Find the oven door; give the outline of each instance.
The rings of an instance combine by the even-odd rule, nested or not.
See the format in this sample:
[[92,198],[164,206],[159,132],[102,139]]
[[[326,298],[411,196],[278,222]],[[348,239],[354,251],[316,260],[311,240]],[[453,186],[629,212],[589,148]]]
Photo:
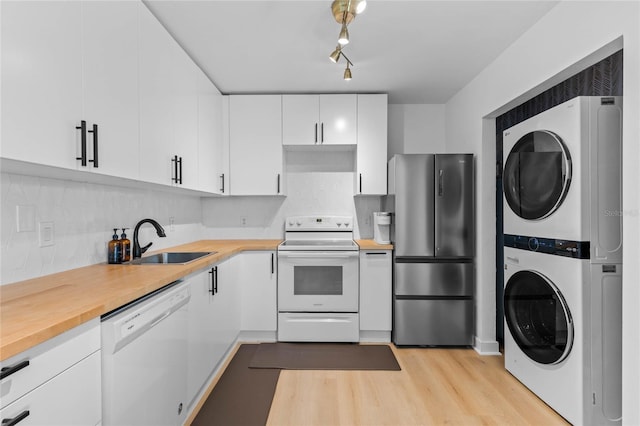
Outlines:
[[278,256],[278,311],[283,312],[358,312],[359,276],[359,251],[279,251]]

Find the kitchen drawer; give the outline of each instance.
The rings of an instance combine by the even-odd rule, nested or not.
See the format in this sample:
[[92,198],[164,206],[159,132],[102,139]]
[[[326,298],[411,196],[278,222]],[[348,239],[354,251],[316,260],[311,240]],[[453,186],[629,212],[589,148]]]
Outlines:
[[74,425],[95,425],[101,422],[100,370],[101,356],[99,350],[78,363],[0,410],[0,416],[3,425],[11,419],[17,420],[21,415],[25,417],[16,424],[23,426],[59,425],[69,426]]
[[1,409],[48,380],[100,349],[100,323],[98,317],[15,356],[0,363],[0,367],[6,372],[5,368],[14,367],[27,360],[28,365],[1,380],[0,385],[0,391]]
[[395,267],[395,294],[405,296],[420,296],[424,295],[433,296],[473,296],[473,263],[404,263],[396,262]]
[[395,300],[394,309],[393,342],[398,345],[449,346],[458,346],[471,345],[473,337],[473,300],[469,299],[409,299],[407,300]]

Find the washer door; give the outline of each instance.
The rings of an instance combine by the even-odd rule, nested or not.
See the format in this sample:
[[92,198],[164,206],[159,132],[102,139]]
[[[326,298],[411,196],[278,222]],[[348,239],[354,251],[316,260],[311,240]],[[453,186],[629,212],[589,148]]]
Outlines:
[[567,357],[572,347],[574,332],[572,318],[567,305],[562,295],[556,286],[544,276],[535,272],[526,270],[517,272],[509,279],[505,287],[504,302],[505,318],[510,332],[516,343],[529,358],[541,364],[558,364]]
[[541,130],[528,133],[518,140],[506,159],[503,176],[503,184],[506,201],[513,212],[524,219],[531,220],[543,219],[553,213],[562,203],[568,191],[571,179],[571,160],[569,152],[559,136],[549,131]]

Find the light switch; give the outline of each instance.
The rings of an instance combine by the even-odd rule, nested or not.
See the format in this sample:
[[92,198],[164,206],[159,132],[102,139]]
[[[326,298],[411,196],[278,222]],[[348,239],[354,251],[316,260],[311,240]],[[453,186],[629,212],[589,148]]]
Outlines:
[[17,205],[16,210],[17,232],[31,232],[35,231],[35,221],[36,211],[35,206],[31,205]]
[[53,246],[55,242],[54,235],[54,226],[53,222],[39,222],[39,243],[40,247]]

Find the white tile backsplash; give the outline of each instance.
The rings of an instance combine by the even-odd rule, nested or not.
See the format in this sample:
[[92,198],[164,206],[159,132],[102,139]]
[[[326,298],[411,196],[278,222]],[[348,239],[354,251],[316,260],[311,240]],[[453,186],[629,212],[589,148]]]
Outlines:
[[[155,219],[165,227],[167,238],[158,238],[152,225],[144,225],[140,232],[141,244],[153,241],[153,249],[165,248],[202,238],[201,202],[199,197],[182,195],[166,192],[127,188],[62,180],[2,173],[0,177],[1,210],[0,243],[0,285],[106,261],[107,243],[111,238],[114,227],[128,227],[128,238],[133,239],[133,228],[138,221],[146,217]],[[33,206],[35,210],[35,226],[33,231],[17,232],[16,206]],[[38,226],[39,222],[53,222],[55,245],[47,247],[39,247]],[[169,230],[169,217],[175,218],[174,232]]]
[[[372,218],[373,212],[380,210],[380,197],[354,197],[354,172],[288,172],[286,176],[287,197],[231,197],[209,198],[203,200],[203,223],[207,228],[208,238],[283,238],[285,217],[297,215],[353,215],[355,219],[355,238],[372,238],[373,234]],[[241,226],[242,217],[246,218],[246,226]]]
[[[13,174],[1,173],[0,284],[5,284],[88,265],[106,262],[107,246],[115,227],[128,227],[128,239],[133,239],[133,228],[138,221],[147,217],[157,220],[165,229],[167,238],[158,238],[152,225],[143,225],[139,234],[141,245],[153,242],[152,250],[161,249],[192,241],[210,238],[235,238],[242,239],[259,238],[282,239],[284,234],[284,221],[287,216],[317,214],[355,216],[355,238],[371,238],[373,234],[372,213],[380,209],[380,197],[354,197],[354,172],[289,172],[286,177],[287,197],[223,197],[205,198],[168,192],[129,188]],[[16,206],[28,206],[35,211],[34,231],[17,232]],[[38,226],[39,222],[53,222],[55,245],[47,247],[39,247]],[[170,231],[170,217],[174,218],[174,231]],[[244,216],[247,225],[240,225]]]

